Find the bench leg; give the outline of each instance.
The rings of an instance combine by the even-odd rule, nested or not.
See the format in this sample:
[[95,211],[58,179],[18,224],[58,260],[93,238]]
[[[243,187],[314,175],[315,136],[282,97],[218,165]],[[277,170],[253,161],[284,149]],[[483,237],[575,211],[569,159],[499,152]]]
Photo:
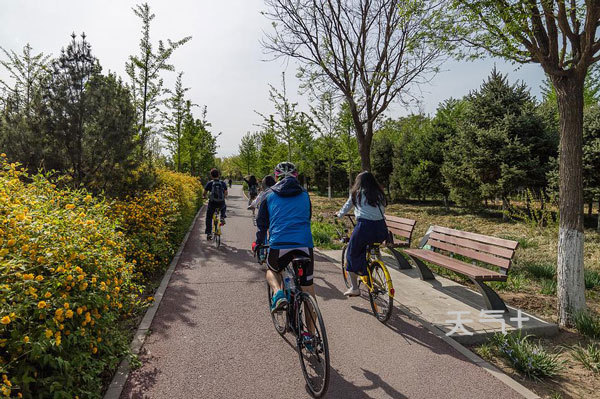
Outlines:
[[479,289],[485,300],[486,304],[488,310],[501,310],[507,313],[508,309],[506,305],[496,292],[482,281],[481,280],[471,279],[472,282],[476,284]]
[[412,267],[407,260],[402,254],[402,253],[398,251],[394,248],[389,248],[389,249],[397,261],[400,270],[411,269]]
[[422,280],[434,280],[435,278],[431,270],[419,259],[415,257],[409,255],[410,257],[414,262],[420,274]]

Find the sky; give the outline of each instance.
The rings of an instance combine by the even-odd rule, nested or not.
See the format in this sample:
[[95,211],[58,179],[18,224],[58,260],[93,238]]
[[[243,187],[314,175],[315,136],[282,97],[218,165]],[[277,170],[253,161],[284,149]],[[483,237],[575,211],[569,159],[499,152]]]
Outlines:
[[[151,39],[155,44],[160,39],[178,40],[186,36],[192,36],[192,40],[175,51],[171,59],[177,71],[184,71],[183,82],[193,103],[207,106],[207,119],[212,123],[212,132],[219,133],[217,156],[228,156],[237,153],[239,141],[246,132],[256,130],[261,118],[255,111],[268,114],[274,111],[268,97],[269,83],[280,88],[281,74],[285,70],[289,97],[299,104],[299,110],[309,111],[306,98],[298,93],[298,83],[295,78],[297,64],[293,61],[269,61],[260,44],[260,38],[271,29],[271,24],[260,12],[265,9],[264,0],[150,0],[151,11],[157,15],[151,26]],[[0,0],[0,47],[18,52],[29,42],[35,52],[57,55],[69,42],[71,33],[85,32],[93,53],[100,61],[104,71],[113,71],[125,78],[124,66],[130,54],[138,54],[141,23],[131,10],[139,1],[121,0]],[[515,66],[499,59],[487,59],[474,62],[448,60],[442,67],[442,71],[420,90],[421,105],[408,108],[395,104],[385,113],[390,117],[398,117],[422,110],[433,115],[439,103],[450,97],[459,98],[478,87],[486,79],[494,65],[503,73],[508,73],[510,81],[522,80],[531,88],[532,94],[539,96],[539,87],[544,76],[540,65]],[[174,86],[176,73],[166,71],[163,75],[166,87]],[[6,71],[0,69],[0,80],[7,77]]]

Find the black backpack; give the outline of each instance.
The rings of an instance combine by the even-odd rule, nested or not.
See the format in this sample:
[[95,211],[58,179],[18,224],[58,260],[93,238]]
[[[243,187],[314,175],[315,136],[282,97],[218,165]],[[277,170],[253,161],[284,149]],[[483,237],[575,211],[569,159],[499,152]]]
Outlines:
[[224,202],[224,193],[223,184],[219,181],[215,180],[212,185],[211,190],[209,197],[210,201],[215,202]]

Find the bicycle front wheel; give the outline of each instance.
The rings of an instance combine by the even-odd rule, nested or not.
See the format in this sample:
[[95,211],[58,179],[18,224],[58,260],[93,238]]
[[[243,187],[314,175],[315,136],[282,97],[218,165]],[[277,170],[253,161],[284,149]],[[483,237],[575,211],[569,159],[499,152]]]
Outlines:
[[318,398],[322,397],[328,389],[330,366],[329,351],[327,337],[325,327],[322,316],[315,299],[307,293],[301,293],[296,310],[296,323],[298,335],[297,340],[297,347],[303,374],[310,392],[313,397]]
[[371,265],[371,286],[369,290],[369,297],[372,310],[377,319],[384,324],[389,319],[392,313],[393,305],[393,297],[394,293],[391,278],[387,269],[383,264],[378,261],[374,261]]

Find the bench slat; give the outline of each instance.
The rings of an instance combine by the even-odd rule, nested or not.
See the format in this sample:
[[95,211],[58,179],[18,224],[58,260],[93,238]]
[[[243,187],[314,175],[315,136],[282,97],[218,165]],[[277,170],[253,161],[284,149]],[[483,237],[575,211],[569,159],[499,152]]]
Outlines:
[[487,281],[506,281],[507,276],[488,269],[469,264],[446,256],[429,250],[419,249],[408,249],[403,251],[410,255],[456,272],[473,278],[478,280]]
[[471,240],[448,235],[442,234],[437,232],[433,232],[430,236],[431,239],[442,241],[476,250],[488,253],[508,259],[512,259],[515,250],[508,249]]
[[399,217],[391,215],[386,215],[385,217],[386,221],[390,221],[398,223],[404,224],[415,227],[413,226],[416,224],[416,220]]
[[414,228],[414,225],[412,226],[400,223],[386,221],[386,225],[390,227],[392,227],[403,230],[411,232]]
[[511,249],[516,249],[518,245],[517,241],[502,239],[494,237],[473,233],[464,231],[452,229],[440,226],[433,226],[433,231],[438,232],[449,235],[469,239],[483,243],[495,245]]
[[510,266],[510,260],[503,258],[491,255],[487,253],[481,252],[476,251],[472,249],[458,246],[448,243],[436,240],[430,238],[427,242],[427,244],[433,247],[461,255],[484,262],[498,266],[504,269],[508,269]]
[[396,235],[397,235],[410,239],[411,237],[412,232],[403,230],[388,226],[388,229],[393,233]]

